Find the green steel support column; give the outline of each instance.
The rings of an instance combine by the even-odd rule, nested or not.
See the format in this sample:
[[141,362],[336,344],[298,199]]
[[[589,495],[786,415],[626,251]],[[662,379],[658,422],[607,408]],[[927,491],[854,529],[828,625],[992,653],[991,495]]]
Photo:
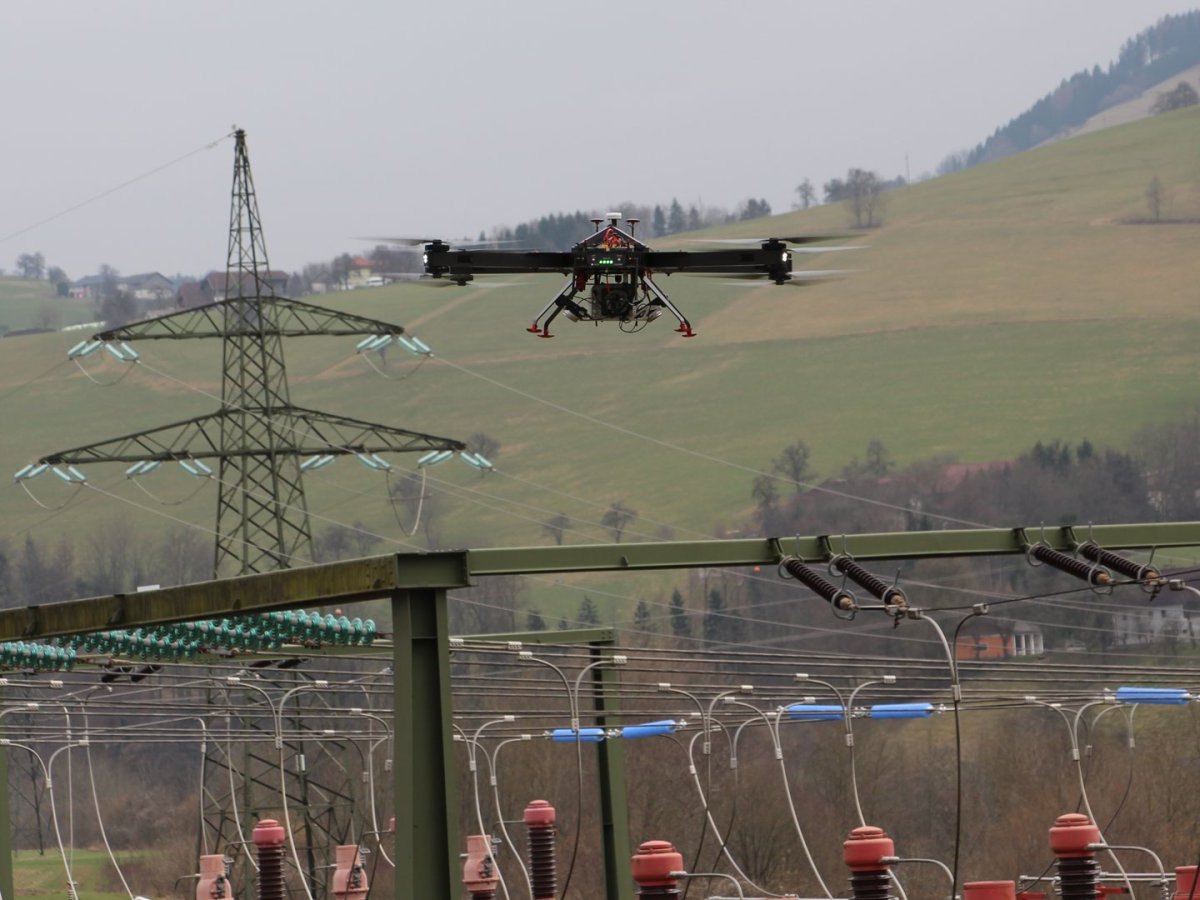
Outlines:
[[[606,740],[597,744],[601,823],[603,838],[604,868],[607,900],[633,900],[633,884],[630,872],[631,847],[629,834],[623,744],[621,740]],[[606,665],[592,669],[593,705],[598,726],[605,728],[619,726],[619,721],[609,719],[609,714],[617,712],[618,673],[612,666]],[[591,653],[594,662],[604,658],[608,655],[600,645],[592,644]]]
[[399,900],[446,900],[461,893],[457,872],[461,839],[457,832],[457,795],[453,765],[452,716],[446,592],[443,588],[400,590],[392,594],[395,746],[394,772],[395,836],[395,897]]
[[[0,895],[6,898],[14,897],[12,845],[11,834],[12,824],[9,807],[8,777],[9,773],[8,758],[8,748],[0,745]],[[4,737],[3,725],[0,725],[0,738]]]

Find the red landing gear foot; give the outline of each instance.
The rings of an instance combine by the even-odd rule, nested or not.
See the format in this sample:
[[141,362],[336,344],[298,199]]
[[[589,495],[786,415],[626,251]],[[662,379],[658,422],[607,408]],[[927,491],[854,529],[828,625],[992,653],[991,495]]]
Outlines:
[[697,336],[690,326],[680,326],[674,330],[685,338],[691,338]]
[[541,338],[552,338],[555,336],[547,332],[538,331],[538,336]]
[[535,323],[526,329],[529,333],[537,334],[541,332],[541,328]]

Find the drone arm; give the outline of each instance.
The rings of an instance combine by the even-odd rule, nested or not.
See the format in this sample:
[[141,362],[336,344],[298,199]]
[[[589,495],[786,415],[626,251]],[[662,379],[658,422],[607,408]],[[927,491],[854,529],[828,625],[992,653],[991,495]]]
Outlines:
[[423,260],[426,274],[434,276],[450,275],[505,274],[551,272],[569,272],[572,268],[571,253],[559,252],[477,250],[458,250],[436,242],[426,246]]
[[682,273],[715,274],[761,274],[777,281],[786,279],[792,268],[791,253],[784,244],[775,244],[756,248],[703,251],[650,251],[645,254],[645,264],[647,268],[663,274]]

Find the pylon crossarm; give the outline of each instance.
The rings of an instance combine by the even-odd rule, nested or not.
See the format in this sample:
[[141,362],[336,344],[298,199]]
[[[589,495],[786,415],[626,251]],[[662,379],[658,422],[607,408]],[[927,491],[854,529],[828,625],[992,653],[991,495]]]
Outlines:
[[291,412],[306,431],[317,444],[338,450],[319,450],[314,452],[339,453],[420,452],[442,450],[461,451],[466,449],[466,444],[457,440],[359,420],[333,414],[293,407]]
[[[258,298],[232,298],[96,333],[95,341],[170,340],[235,337],[240,335],[293,337],[314,336],[398,335],[406,333],[401,325],[332,310],[288,298],[270,296]],[[258,315],[228,315],[226,307],[232,304],[244,304],[247,310],[262,308]]]
[[222,423],[236,417],[240,420],[247,415],[274,422],[281,441],[269,452],[274,456],[301,456],[423,452],[447,450],[454,452],[466,449],[466,444],[456,440],[291,406],[272,409],[227,409],[160,427],[46,455],[37,461],[48,465],[112,462],[128,463],[231,458],[266,455],[268,451],[260,447],[222,449],[220,436]]

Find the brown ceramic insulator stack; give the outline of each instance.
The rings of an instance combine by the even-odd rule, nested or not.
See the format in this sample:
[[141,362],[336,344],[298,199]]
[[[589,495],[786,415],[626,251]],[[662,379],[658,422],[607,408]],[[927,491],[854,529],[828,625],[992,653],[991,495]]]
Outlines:
[[1015,885],[1014,881],[982,881],[963,884],[963,900],[1017,900],[1016,896]]
[[1056,857],[1060,883],[1060,897],[1064,900],[1095,900],[1099,893],[1099,880],[1100,870],[1090,845],[1099,843],[1101,839],[1098,827],[1085,815],[1072,813],[1060,816],[1049,832],[1050,848]]
[[557,894],[556,841],[556,814],[554,808],[545,800],[533,800],[524,811],[524,821],[527,826],[529,850],[529,870],[533,900],[554,900]]
[[1029,554],[1041,562],[1080,579],[1093,586],[1106,586],[1112,584],[1113,579],[1110,572],[1099,566],[1092,565],[1049,547],[1041,542],[1029,548]]
[[255,846],[258,863],[257,896],[258,900],[286,900],[286,888],[283,867],[285,831],[277,821],[269,819],[259,821],[253,830],[252,839]]
[[637,886],[639,898],[665,898],[671,900],[680,896],[679,883],[673,873],[683,871],[683,857],[669,841],[648,841],[641,844],[632,859],[632,874]]
[[855,900],[895,900],[891,892],[890,867],[882,862],[882,858],[895,856],[894,843],[881,828],[864,826],[852,830],[843,845],[845,863],[851,871],[850,879],[851,897]]

